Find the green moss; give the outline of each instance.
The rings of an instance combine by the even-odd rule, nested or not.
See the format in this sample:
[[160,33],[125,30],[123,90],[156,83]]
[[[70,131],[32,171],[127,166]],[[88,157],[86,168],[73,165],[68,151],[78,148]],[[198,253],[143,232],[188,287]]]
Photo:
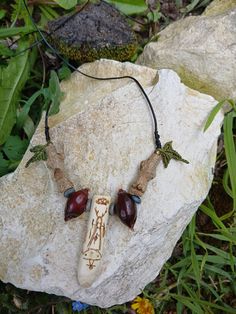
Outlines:
[[221,100],[222,98],[222,93],[213,82],[206,81],[202,80],[199,79],[199,77],[192,73],[187,69],[186,69],[183,67],[179,67],[176,72],[178,73],[180,77],[182,82],[189,87],[202,93],[210,95],[216,99]]
[[136,43],[118,46],[113,47],[108,45],[103,48],[95,49],[97,48],[92,47],[88,44],[75,47],[73,46],[69,46],[60,41],[56,38],[51,37],[51,42],[54,47],[62,54],[66,57],[73,60],[77,61],[80,63],[91,62],[102,58],[111,59],[119,61],[123,61],[128,60],[135,54],[137,47]]
[[135,53],[138,46],[136,36],[126,19],[119,11],[109,4],[102,2],[97,3],[90,3],[84,7],[84,9],[75,14],[71,15],[62,16],[55,20],[49,22],[47,26],[47,31],[51,34],[50,39],[53,46],[58,49],[59,52],[70,59],[78,61],[81,63],[89,62],[103,58],[121,61],[129,60]]
[[236,0],[215,0],[207,7],[203,14],[203,15],[208,16],[212,16],[222,14],[231,9],[236,8]]

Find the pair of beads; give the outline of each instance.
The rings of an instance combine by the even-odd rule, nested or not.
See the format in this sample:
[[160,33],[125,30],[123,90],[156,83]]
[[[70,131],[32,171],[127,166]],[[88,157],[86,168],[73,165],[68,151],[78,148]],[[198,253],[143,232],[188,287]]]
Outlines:
[[[118,192],[117,200],[114,208],[114,212],[120,219],[125,225],[132,229],[133,229],[137,216],[137,204],[141,204],[141,200],[137,195],[132,195],[121,189]],[[88,201],[88,197],[89,189],[83,189],[76,192],[73,187],[65,191],[64,196],[68,198],[65,209],[65,221],[75,218],[81,215],[86,209]]]

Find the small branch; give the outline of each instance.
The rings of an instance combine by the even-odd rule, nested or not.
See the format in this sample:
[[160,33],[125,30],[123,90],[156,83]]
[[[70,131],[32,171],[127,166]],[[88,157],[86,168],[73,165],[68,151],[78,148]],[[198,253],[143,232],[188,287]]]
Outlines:
[[140,197],[145,193],[149,181],[156,177],[156,170],[158,165],[161,160],[161,155],[159,151],[155,151],[149,158],[141,162],[138,176],[135,182],[134,182],[129,190],[129,194],[136,195]]

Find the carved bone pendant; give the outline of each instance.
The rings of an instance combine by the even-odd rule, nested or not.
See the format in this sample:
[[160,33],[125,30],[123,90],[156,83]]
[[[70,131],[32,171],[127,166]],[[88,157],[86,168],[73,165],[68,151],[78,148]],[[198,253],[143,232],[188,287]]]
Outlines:
[[95,195],[93,198],[91,206],[90,214],[88,222],[88,226],[86,238],[84,243],[82,252],[80,258],[78,268],[78,280],[81,286],[85,287],[89,287],[97,277],[99,274],[103,250],[104,240],[109,214],[109,207],[111,199],[109,196]]

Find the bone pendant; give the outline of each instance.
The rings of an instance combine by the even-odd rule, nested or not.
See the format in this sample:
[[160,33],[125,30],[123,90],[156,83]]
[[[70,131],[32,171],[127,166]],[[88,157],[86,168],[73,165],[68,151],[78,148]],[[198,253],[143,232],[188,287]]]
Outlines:
[[91,206],[90,214],[88,222],[88,226],[86,238],[84,243],[82,252],[80,258],[78,268],[78,280],[80,285],[87,288],[91,285],[98,276],[100,271],[101,262],[103,250],[104,240],[108,220],[109,212],[109,206],[111,199],[109,196],[94,195]]

